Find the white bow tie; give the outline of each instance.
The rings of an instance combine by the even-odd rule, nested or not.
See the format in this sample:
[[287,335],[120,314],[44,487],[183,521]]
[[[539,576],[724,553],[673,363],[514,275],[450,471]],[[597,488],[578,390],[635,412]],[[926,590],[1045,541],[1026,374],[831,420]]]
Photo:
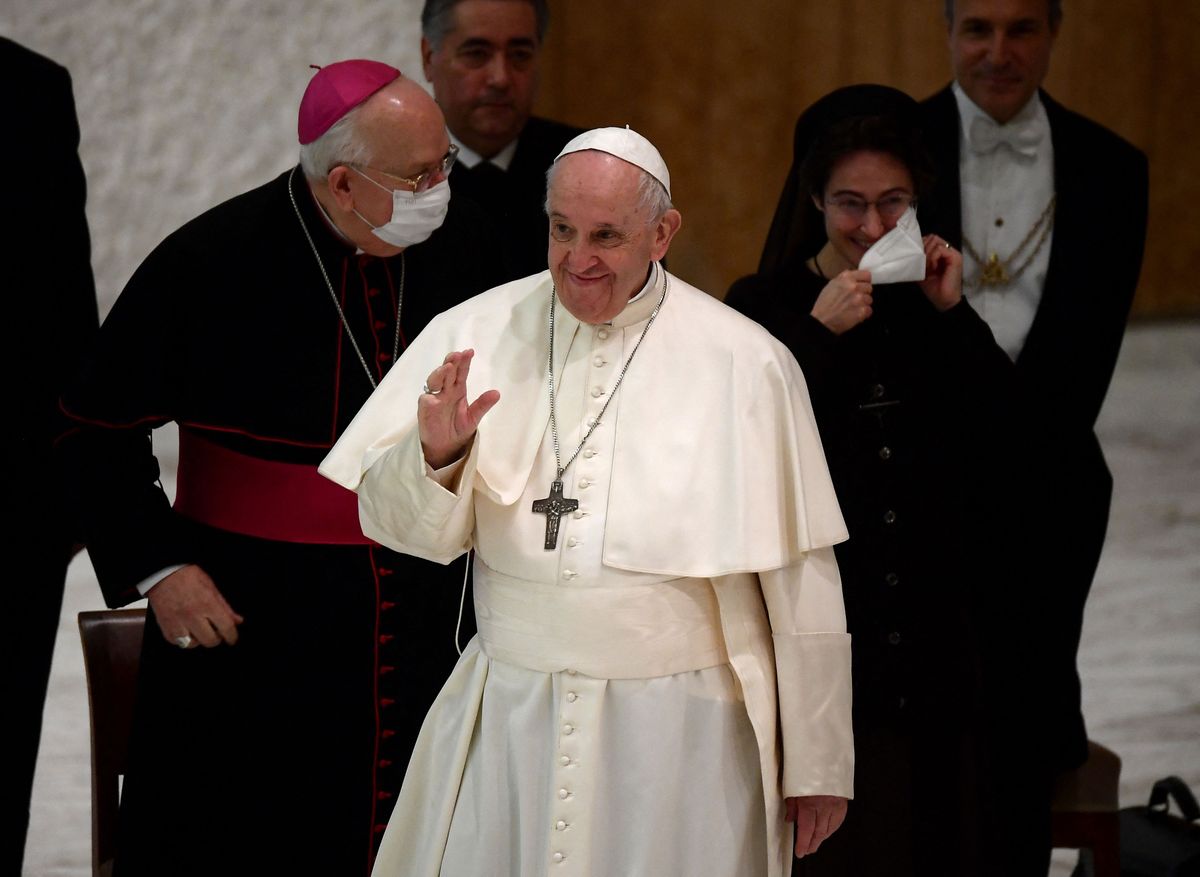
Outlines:
[[989,117],[978,116],[971,122],[968,139],[971,149],[978,154],[989,154],[1002,144],[1006,144],[1017,153],[1032,158],[1036,157],[1038,146],[1044,135],[1034,119],[1002,126]]

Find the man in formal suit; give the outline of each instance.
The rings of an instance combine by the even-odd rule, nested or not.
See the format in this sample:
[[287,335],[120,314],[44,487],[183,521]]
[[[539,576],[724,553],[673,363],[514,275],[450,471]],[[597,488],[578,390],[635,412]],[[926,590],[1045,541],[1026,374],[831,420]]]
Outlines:
[[66,571],[77,529],[57,480],[51,445],[60,430],[56,417],[56,399],[95,335],[98,320],[85,209],[86,182],[77,150],[80,138],[70,76],[65,68],[9,40],[0,38],[0,71],[5,82],[21,83],[8,93],[6,114],[22,134],[0,138],[0,153],[9,169],[33,158],[39,173],[13,173],[9,180],[11,203],[19,206],[20,221],[10,222],[0,254],[0,288],[4,293],[9,330],[3,359],[11,422],[4,439],[9,466],[3,497],[10,512],[5,538],[14,572],[6,609],[11,620],[5,635],[11,657],[3,662],[6,727],[11,744],[0,789],[0,874],[20,874],[46,692],[59,620]]
[[[1030,776],[1048,776],[1083,763],[1088,752],[1075,662],[1085,602],[1105,538],[1112,483],[1094,428],[1112,375],[1139,274],[1146,230],[1148,177],[1145,154],[1107,129],[1060,105],[1041,89],[1062,19],[1061,0],[946,0],[945,8],[955,82],[923,102],[923,125],[939,178],[934,194],[922,202],[923,222],[965,253],[965,294],[1015,364],[1010,409],[1009,459],[994,462],[1024,484],[1020,509],[996,502],[993,516],[978,527],[1011,533],[1014,550],[997,586],[1011,589],[1012,624],[995,627],[1024,642],[1044,640],[1045,648],[1010,645],[1011,662],[992,670],[1009,683],[1012,699],[998,705],[997,733],[1011,736],[1014,759],[1040,758],[1041,773],[998,769],[999,784],[1019,775],[1026,788],[1002,790],[998,802],[1045,791],[1028,786]],[[1027,637],[1031,625],[1042,625],[1037,637]]]
[[446,117],[449,135],[459,149],[459,159],[449,178],[454,195],[471,197],[491,215],[505,239],[510,279],[515,279],[547,269],[547,219],[544,211],[546,171],[565,144],[582,130],[531,115],[538,84],[540,52],[550,16],[545,0],[426,0],[423,8],[421,50],[425,74]]

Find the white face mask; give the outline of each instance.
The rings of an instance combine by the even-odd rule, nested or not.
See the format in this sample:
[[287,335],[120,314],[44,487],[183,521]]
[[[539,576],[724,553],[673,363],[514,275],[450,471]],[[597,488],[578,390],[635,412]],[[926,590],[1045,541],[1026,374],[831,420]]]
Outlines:
[[897,222],[896,226],[874,243],[862,257],[858,267],[864,270],[870,270],[872,284],[882,284],[925,280],[926,259],[921,233],[913,208],[909,207]]
[[385,225],[374,226],[355,209],[355,214],[372,228],[372,233],[381,240],[390,245],[403,248],[423,242],[444,223],[451,195],[448,180],[444,179],[423,192],[411,192],[403,190],[391,190],[354,168],[350,168],[378,187],[391,193],[393,201],[392,217]]

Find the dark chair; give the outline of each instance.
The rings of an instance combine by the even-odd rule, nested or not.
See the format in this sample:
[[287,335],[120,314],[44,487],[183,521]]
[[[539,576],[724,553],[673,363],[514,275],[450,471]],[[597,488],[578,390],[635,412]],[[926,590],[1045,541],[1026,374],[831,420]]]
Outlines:
[[108,877],[112,872],[116,847],[120,778],[126,771],[129,740],[133,717],[137,677],[145,620],[145,609],[91,611],[79,613],[78,622],[82,644],[88,691],[91,737],[92,787],[92,841],[94,877]]
[[1056,782],[1052,807],[1052,844],[1054,848],[1080,849],[1080,862],[1074,873],[1096,877],[1119,877],[1120,871],[1118,796],[1121,760],[1114,752],[1093,741],[1088,741],[1088,759],[1077,769],[1060,774]]

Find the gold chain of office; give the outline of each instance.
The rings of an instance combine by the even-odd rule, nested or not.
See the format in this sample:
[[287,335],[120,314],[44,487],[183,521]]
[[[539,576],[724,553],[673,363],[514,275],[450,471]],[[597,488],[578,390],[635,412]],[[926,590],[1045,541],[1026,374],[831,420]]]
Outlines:
[[[1056,202],[1056,195],[1052,195],[1044,210],[1021,242],[1006,259],[1001,259],[995,251],[985,260],[967,238],[964,233],[962,240],[964,250],[980,267],[979,277],[974,280],[964,282],[964,286],[970,289],[1005,286],[1015,282],[1032,263],[1044,247],[1053,226],[1053,214]],[[1020,265],[1010,271],[1010,267],[1031,242],[1037,236],[1037,244]]]

